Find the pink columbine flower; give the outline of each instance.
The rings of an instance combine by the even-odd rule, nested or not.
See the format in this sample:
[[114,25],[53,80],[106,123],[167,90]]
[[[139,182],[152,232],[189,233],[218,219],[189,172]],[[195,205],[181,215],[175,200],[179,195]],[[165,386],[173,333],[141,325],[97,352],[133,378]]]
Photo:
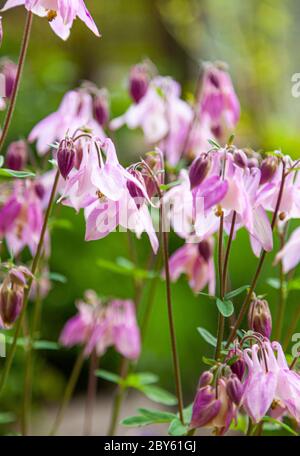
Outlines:
[[30,11],[39,16],[47,18],[50,25],[53,30],[58,36],[64,40],[68,38],[74,21],[77,17],[83,21],[86,25],[96,36],[100,36],[99,32],[95,23],[93,20],[91,15],[87,9],[83,0],[7,0],[1,11],[5,11],[9,9],[23,4],[27,10]]
[[[84,151],[82,160],[79,170],[70,174],[61,198],[65,205],[73,206],[77,210],[85,208],[86,230],[86,240],[90,241],[103,238],[119,226],[136,232],[138,237],[146,230],[155,253],[158,248],[158,241],[147,206],[149,199],[145,186],[131,173],[120,165],[114,145],[110,139],[103,141],[97,140],[99,150],[97,150],[93,141],[89,141],[84,144]],[[131,196],[128,186],[129,182],[134,184],[144,197],[137,205],[135,199]],[[100,148],[102,152],[98,155]]]
[[282,262],[283,266],[283,270],[285,274],[289,272],[299,264],[300,260],[300,227],[294,230],[285,246],[278,252],[275,259],[275,263]]
[[100,300],[95,297],[94,291],[91,296],[86,296],[88,303],[82,301],[77,305],[78,313],[68,321],[62,331],[60,338],[60,342],[66,346],[71,346],[79,344],[85,346],[85,352],[88,357],[94,349],[100,357],[102,356],[110,346],[114,346],[117,351],[129,359],[135,360],[139,357],[141,348],[139,328],[138,327],[135,314],[135,308],[133,302],[129,300],[124,301],[120,300],[115,300],[102,307]]
[[224,64],[205,64],[202,90],[200,98],[200,116],[208,116],[211,124],[211,129],[216,137],[219,139],[224,138],[224,136],[234,129],[240,117],[240,105],[229,74],[226,70]]
[[180,87],[178,83],[169,77],[164,77],[158,76],[152,79],[144,96],[136,103],[132,105],[124,115],[111,121],[110,125],[112,129],[117,129],[125,124],[131,129],[141,128],[144,134],[145,140],[149,145],[159,145],[171,165],[176,165],[182,155],[189,128],[193,117],[193,113],[191,108],[187,103],[180,99]]
[[101,127],[94,117],[94,103],[92,95],[86,89],[77,89],[66,93],[57,111],[51,114],[37,124],[30,133],[28,138],[30,143],[37,141],[37,151],[41,156],[48,152],[52,144],[56,141],[60,141],[64,139],[66,135],[71,136],[79,129],[86,128],[91,130],[93,134],[104,139],[105,135]]
[[213,254],[213,239],[200,241],[199,243],[187,243],[176,251],[170,258],[169,263],[171,280],[176,281],[181,274],[185,274],[188,278],[190,286],[194,292],[198,292],[205,288],[208,284],[209,293],[214,295],[215,291],[215,272]]
[[[247,412],[256,424],[268,413],[273,402],[277,403],[278,401],[284,405],[291,416],[300,422],[300,374],[290,370],[285,358],[281,345],[277,342],[273,342],[265,341],[261,347],[255,345],[250,349],[244,349],[244,358],[248,368],[248,375],[246,379],[243,405]],[[277,357],[274,353],[277,352]]]

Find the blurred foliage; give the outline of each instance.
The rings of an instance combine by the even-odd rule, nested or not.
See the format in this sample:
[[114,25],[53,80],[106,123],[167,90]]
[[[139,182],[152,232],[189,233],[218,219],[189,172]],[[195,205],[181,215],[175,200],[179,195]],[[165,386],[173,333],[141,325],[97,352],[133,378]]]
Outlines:
[[[242,105],[242,118],[236,131],[236,140],[238,144],[259,149],[281,149],[295,157],[299,155],[300,139],[299,135],[300,101],[291,95],[291,75],[299,70],[297,31],[300,15],[300,4],[295,0],[253,0],[249,2],[234,0],[133,0],[129,1],[86,1],[103,35],[100,41],[79,21],[75,22],[70,39],[65,43],[55,36],[43,19],[35,17],[29,51],[15,115],[8,140],[26,137],[37,121],[56,109],[65,91],[77,86],[82,80],[89,79],[111,91],[112,116],[122,113],[129,103],[126,87],[128,71],[131,65],[146,57],[153,60],[162,74],[170,74],[182,83],[184,96],[194,91],[200,61],[217,59],[227,61]],[[74,303],[89,288],[95,289],[101,296],[132,297],[134,291],[131,277],[115,274],[98,266],[97,259],[112,261],[121,256],[130,258],[126,233],[114,233],[99,242],[84,242],[84,223],[82,214],[76,215],[72,209],[56,207],[56,215],[71,222],[70,229],[54,228],[52,235],[51,271],[67,276],[67,283],[54,283],[52,290],[43,305],[42,338],[56,341],[64,323],[75,311]],[[178,343],[184,387],[187,401],[192,397],[202,366],[202,355],[211,357],[213,349],[204,343],[195,329],[200,325],[215,333],[217,313],[214,302],[200,296],[194,296],[183,277],[172,287]],[[161,385],[173,390],[173,377],[164,286],[160,280],[145,340],[143,355],[138,364],[140,370],[155,371],[161,378]],[[62,387],[62,378],[70,372],[75,355],[74,351],[63,350],[41,354],[35,370],[39,369],[35,389],[40,398],[48,401],[58,396]],[[241,232],[234,243],[230,263],[230,277],[233,289],[249,283],[257,261],[251,251],[246,234]],[[4,37],[1,54],[17,59],[25,16],[23,7],[3,13]],[[145,150],[140,133],[123,129],[115,135],[120,160],[125,164],[137,158]],[[277,270],[272,267],[273,258],[271,254],[266,262],[258,287],[258,293],[267,293],[275,316],[279,293],[266,284],[267,277],[277,277]],[[22,356],[21,349],[7,392],[5,403],[11,398],[18,402],[23,380],[19,375]],[[143,236],[142,241],[134,241],[139,260],[139,267],[145,268],[150,251],[149,241]],[[118,369],[118,358],[111,351],[101,362],[101,367],[110,370]],[[290,294],[285,324],[287,325],[298,303],[298,292]],[[170,253],[183,243],[174,235],[170,235]],[[146,304],[150,281],[143,289],[142,309]],[[239,295],[233,302],[238,308],[243,297]],[[79,385],[84,388],[87,380],[84,374]]]

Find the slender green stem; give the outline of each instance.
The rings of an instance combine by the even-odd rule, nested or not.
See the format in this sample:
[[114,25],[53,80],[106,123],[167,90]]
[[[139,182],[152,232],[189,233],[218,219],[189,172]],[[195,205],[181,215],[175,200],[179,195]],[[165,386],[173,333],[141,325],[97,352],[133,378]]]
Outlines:
[[44,220],[36,253],[34,257],[31,269],[32,277],[28,281],[27,287],[24,294],[23,304],[21,313],[15,327],[15,331],[13,341],[10,350],[6,359],[4,367],[0,381],[0,392],[2,391],[6,383],[17,347],[17,341],[20,334],[23,323],[25,316],[26,311],[29,297],[35,273],[36,273],[41,255],[44,245],[44,241],[48,222],[51,212],[57,189],[57,187],[60,175],[59,171],[57,171],[47,209],[45,215]]
[[[253,278],[252,283],[244,301],[241,308],[235,324],[232,329],[227,342],[226,348],[228,348],[231,342],[233,341],[245,315],[247,311],[260,274],[266,257],[267,251],[263,250],[260,256],[259,262]],[[284,188],[286,176],[286,169],[284,161],[282,161],[282,175],[280,187],[278,194],[276,205],[271,224],[272,233],[273,232],[276,224],[282,199]]]
[[225,255],[223,271],[223,285],[224,293],[226,293],[228,270],[230,252],[232,244],[235,226],[236,220],[236,211],[233,212],[233,213],[230,231]]
[[[107,435],[110,436],[115,436],[116,431],[117,429],[119,417],[126,389],[123,385],[118,385],[117,391],[114,400],[111,419]],[[128,373],[129,367],[129,360],[123,357],[121,361],[121,365],[120,374],[121,379],[125,379]]]
[[[218,259],[219,281],[220,297],[222,301],[224,298],[224,294],[223,271],[223,240],[224,218],[223,211],[220,218],[219,230],[218,245]],[[225,321],[224,316],[219,312],[218,318],[217,341],[216,349],[215,354],[215,359],[218,359],[220,355],[221,347],[224,335],[224,331]]]
[[84,349],[80,351],[80,352],[77,358],[65,389],[62,401],[59,408],[55,421],[50,432],[50,435],[53,436],[55,435],[61,423],[66,409],[72,396],[82,368],[84,360]]
[[28,11],[27,16],[21,47],[16,76],[9,106],[5,119],[3,128],[2,129],[2,134],[0,140],[0,151],[1,151],[7,136],[13,115],[16,103],[22,75],[25,61],[29,43],[30,37],[31,28],[33,19],[33,13],[30,11]]
[[[279,296],[279,303],[278,312],[275,329],[274,334],[274,340],[280,341],[282,330],[283,321],[285,312],[287,296],[287,290],[284,271],[283,270],[283,265],[281,260],[279,263],[279,279],[280,283]],[[280,233],[279,237],[280,239],[280,249],[284,248],[285,241],[285,237],[283,233]]]
[[84,436],[88,436],[92,433],[93,415],[93,410],[97,392],[97,378],[95,374],[99,362],[96,350],[93,350],[90,359],[88,385],[86,404],[85,414],[84,431]]

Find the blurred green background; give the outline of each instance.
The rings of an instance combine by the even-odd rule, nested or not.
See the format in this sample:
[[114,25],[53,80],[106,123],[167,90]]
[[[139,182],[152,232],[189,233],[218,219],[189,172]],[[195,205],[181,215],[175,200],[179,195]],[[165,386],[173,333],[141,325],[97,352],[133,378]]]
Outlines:
[[[38,121],[56,109],[65,91],[78,86],[82,80],[88,79],[100,86],[106,86],[111,93],[111,107],[113,116],[123,113],[130,102],[126,91],[127,77],[130,66],[148,56],[157,65],[161,74],[172,76],[182,83],[184,97],[194,90],[200,62],[204,60],[223,60],[227,62],[242,106],[242,118],[236,130],[236,143],[244,147],[250,146],[256,149],[279,149],[295,157],[299,155],[300,100],[291,96],[292,75],[300,71],[298,36],[300,5],[296,0],[252,0],[247,2],[238,0],[96,0],[86,0],[87,4],[104,37],[99,41],[80,21],[76,21],[69,40],[65,43],[55,36],[45,20],[35,17],[29,51],[15,115],[10,133],[9,141],[24,137]],[[81,297],[86,289],[93,288],[101,295],[125,298],[133,296],[132,278],[114,274],[97,266],[97,259],[102,258],[113,261],[120,256],[129,258],[126,233],[115,233],[99,242],[84,243],[84,224],[82,214],[75,216],[73,210],[57,208],[60,217],[72,221],[71,230],[54,229],[52,239],[51,271],[62,274],[68,278],[67,284],[53,284],[53,289],[43,305],[43,323],[42,338],[56,341],[65,320],[75,312],[74,301]],[[211,356],[213,349],[204,343],[195,329],[200,325],[216,333],[217,315],[213,302],[193,295],[184,277],[172,287],[178,343],[186,401],[192,398],[202,366],[202,355]],[[162,281],[159,285],[139,366],[140,370],[154,371],[160,375],[162,385],[173,391],[173,377],[164,289]],[[77,353],[71,350],[40,355],[37,391],[44,400],[56,399]],[[257,261],[251,251],[246,233],[240,232],[233,247],[230,268],[232,287],[236,288],[250,282]],[[17,60],[25,16],[23,7],[3,13],[4,35],[1,55]],[[140,133],[123,129],[115,135],[120,161],[124,164],[136,159],[145,150]],[[267,293],[274,316],[278,301],[277,292],[266,285],[266,277],[277,277],[278,271],[272,265],[273,257],[269,255],[257,291]],[[7,398],[18,398],[23,380],[15,364],[15,375],[9,384]],[[140,266],[144,266],[150,251],[148,240],[144,237],[135,243],[138,252]],[[103,369],[117,369],[119,359],[110,351],[101,362]],[[298,296],[294,292],[289,299],[285,326],[298,305]],[[183,242],[172,235],[170,239],[170,251],[174,251]],[[144,289],[141,310],[147,301],[149,282]],[[85,387],[86,377],[84,372],[78,389]],[[235,302],[238,308],[242,297],[238,297]],[[103,383],[102,387],[111,388]]]

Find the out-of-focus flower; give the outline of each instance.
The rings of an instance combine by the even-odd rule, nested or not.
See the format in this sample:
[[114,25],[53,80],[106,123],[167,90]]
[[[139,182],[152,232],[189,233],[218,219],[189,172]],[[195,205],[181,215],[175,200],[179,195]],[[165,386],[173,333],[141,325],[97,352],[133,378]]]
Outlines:
[[4,280],[0,288],[0,323],[2,327],[6,328],[10,328],[14,323],[17,319],[22,309],[23,302],[24,296],[24,290],[26,286],[27,281],[32,275],[30,271],[24,266],[20,266],[10,270]]
[[26,142],[22,140],[20,140],[10,144],[7,150],[7,151],[5,159],[6,166],[10,169],[17,171],[23,170],[27,162],[28,156],[28,151]]
[[[284,405],[291,416],[300,422],[300,375],[294,371],[290,370],[285,358],[281,345],[277,342],[264,341],[259,348],[256,344],[250,349],[244,349],[244,356],[248,369],[248,375],[246,379],[243,405],[247,412],[255,423],[258,423],[269,410],[273,403],[278,401]],[[278,354],[276,359],[275,350]]]
[[86,25],[96,36],[100,36],[99,32],[96,25],[93,20],[91,15],[87,9],[83,0],[7,0],[1,11],[5,11],[9,9],[23,4],[27,10],[30,11],[39,16],[47,18],[48,22],[55,33],[64,40],[68,38],[74,21],[77,17],[83,21]]
[[215,291],[215,272],[213,256],[213,239],[205,240],[198,243],[187,243],[176,251],[170,258],[169,263],[171,280],[176,281],[182,273],[188,277],[190,287],[196,292],[201,291],[208,284],[209,292],[210,294],[214,295]]
[[248,323],[249,329],[261,334],[265,337],[270,339],[271,334],[272,330],[272,318],[268,303],[265,299],[260,299],[255,296],[252,300],[250,304],[248,315]]
[[221,139],[228,136],[228,132],[234,129],[239,119],[240,113],[240,105],[229,74],[226,69],[224,64],[217,64],[207,63],[204,68],[202,91],[200,95],[200,117],[208,116],[211,124],[211,129],[216,137]]
[[287,273],[298,265],[300,261],[300,227],[296,228],[285,245],[278,253],[275,259],[275,263],[282,262],[283,266],[283,271],[285,274]]
[[146,94],[148,89],[150,80],[149,75],[149,70],[147,64],[142,64],[144,63],[133,66],[130,73],[129,84],[129,92],[131,96],[135,103],[139,103]]
[[17,72],[17,65],[12,61],[6,58],[5,58],[1,60],[0,67],[0,73],[4,76],[5,80],[5,92],[4,96],[10,99],[11,96],[13,91]]
[[130,129],[141,128],[144,134],[146,142],[150,145],[159,145],[171,165],[176,165],[182,155],[189,128],[193,118],[193,113],[191,108],[187,103],[180,99],[180,87],[178,83],[169,77],[156,76],[150,83],[148,89],[145,94],[138,102],[131,106],[125,114],[118,118],[112,120],[110,125],[112,129],[117,129],[126,124]]
[[239,379],[237,375],[233,374],[232,374],[227,381],[226,386],[226,390],[229,397],[235,405],[239,407],[241,405],[243,397],[244,391],[244,386],[240,379]]
[[226,379],[223,378],[218,379],[218,384],[217,388],[210,386],[205,386],[198,389],[194,402],[193,407],[191,425],[190,423],[191,428],[198,428],[202,427],[209,428],[213,428],[217,435],[223,435],[228,429],[233,419],[235,418],[237,409],[235,405],[228,396],[226,389]]
[[51,289],[51,281],[49,277],[49,271],[48,267],[45,266],[41,271],[40,273],[35,276],[35,280],[33,281],[30,292],[30,299],[33,300],[38,299],[42,299],[46,298],[49,293]]
[[86,355],[89,356],[93,350],[96,350],[98,356],[102,356],[110,346],[114,346],[117,351],[129,359],[136,360],[139,356],[141,347],[140,340],[140,335],[136,320],[134,304],[129,300],[124,301],[120,300],[116,300],[109,302],[106,306],[102,306],[100,300],[94,298],[88,302],[80,302],[77,306],[78,310],[78,314],[67,322],[60,336],[60,342],[66,346],[72,346],[78,344],[84,345]]
[[94,116],[96,120],[99,124],[102,127],[106,125],[109,119],[109,110],[108,93],[106,89],[102,89],[97,91],[94,98]]
[[235,358],[235,361],[230,364],[231,371],[238,377],[241,382],[243,380],[246,369],[246,364],[243,357],[243,353],[242,350],[237,347],[233,349],[229,350],[226,360],[232,360],[232,358]]
[[105,135],[101,127],[94,117],[94,98],[89,92],[83,88],[75,90],[66,93],[59,107],[58,111],[51,114],[37,124],[33,129],[29,135],[29,142],[33,142],[37,141],[37,151],[41,156],[48,152],[51,146],[55,141],[64,139],[67,134],[71,137],[78,130],[84,128],[92,131],[94,135],[104,139]]

